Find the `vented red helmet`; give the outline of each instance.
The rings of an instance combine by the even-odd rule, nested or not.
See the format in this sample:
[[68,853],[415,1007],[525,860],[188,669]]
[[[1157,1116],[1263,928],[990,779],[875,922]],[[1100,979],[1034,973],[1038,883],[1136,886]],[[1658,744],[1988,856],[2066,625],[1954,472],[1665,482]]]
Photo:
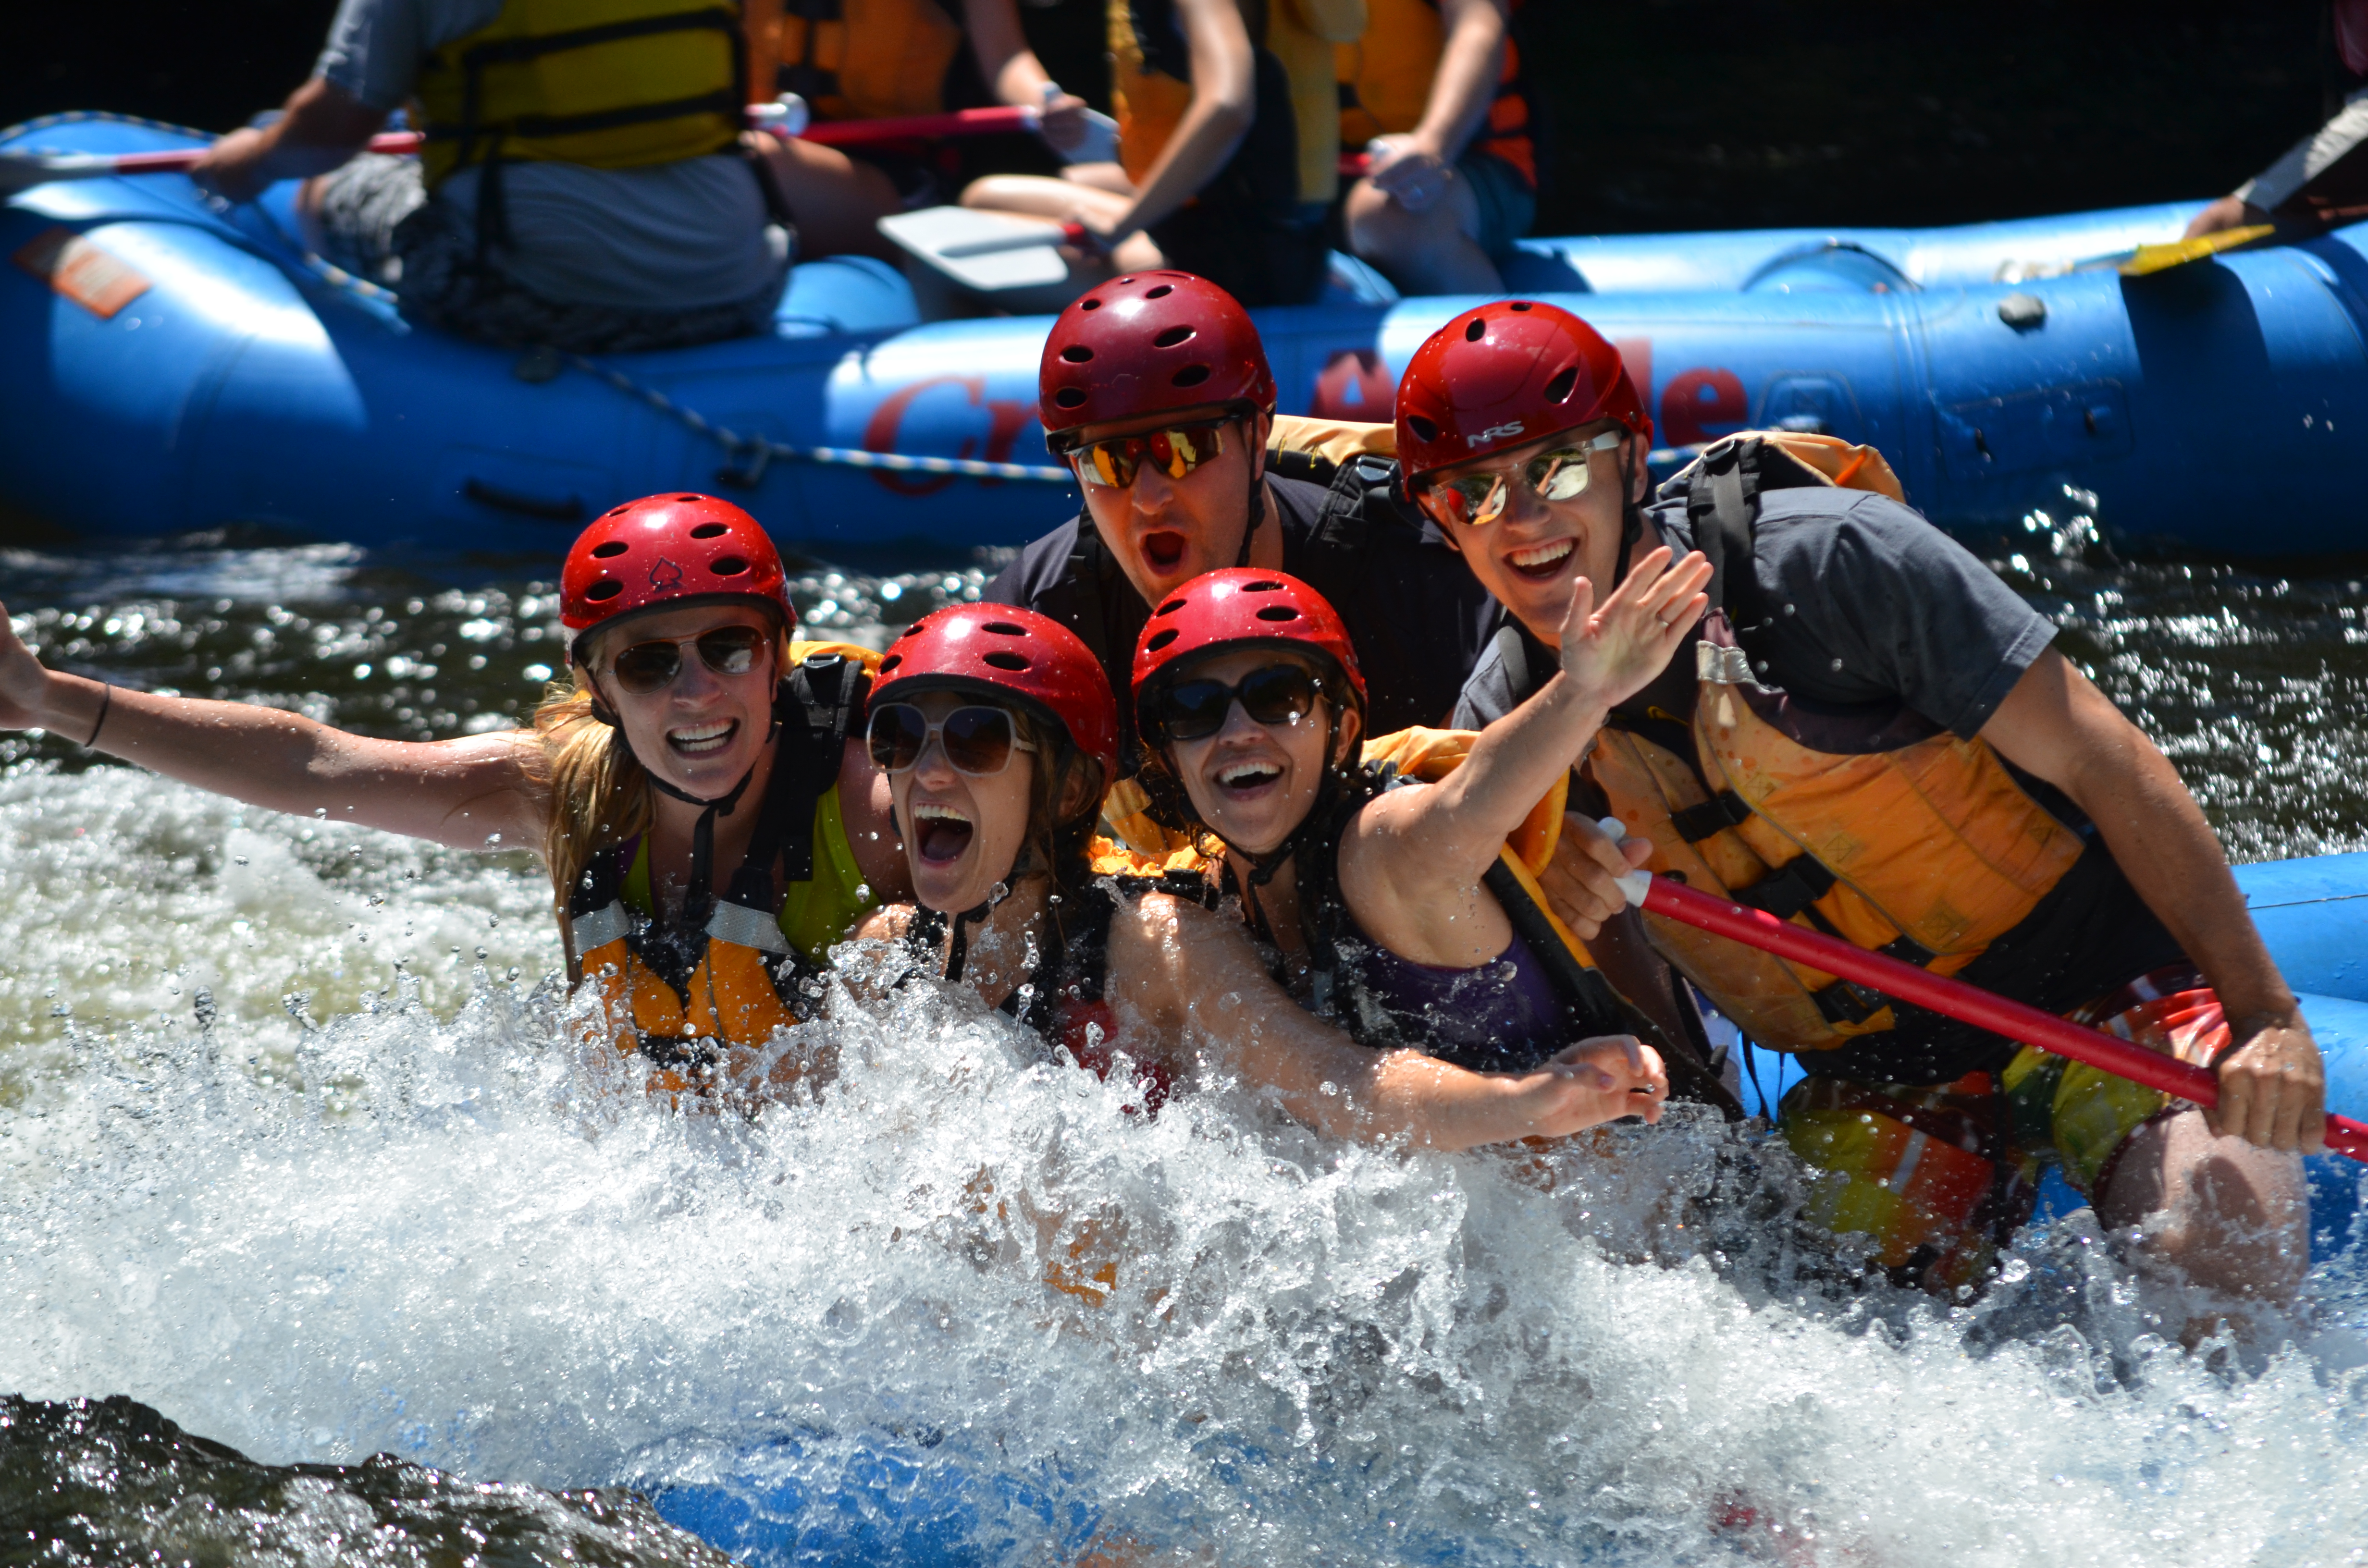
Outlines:
[[586,528],[570,550],[562,575],[562,624],[571,634],[570,656],[575,658],[586,634],[612,620],[644,609],[734,599],[755,600],[780,612],[791,627],[797,623],[779,551],[757,519],[729,502],[697,494],[668,494],[642,498],[615,507]]
[[1366,706],[1366,688],[1349,637],[1333,607],[1316,590],[1289,574],[1253,568],[1229,568],[1203,574],[1178,587],[1155,609],[1139,636],[1133,665],[1132,686],[1141,725],[1143,699],[1185,660],[1223,647],[1273,646],[1321,654],[1337,667],[1360,714]]
[[933,690],[974,690],[994,698],[1018,697],[1064,726],[1076,748],[1101,765],[1105,783],[1118,778],[1118,712],[1106,673],[1084,642],[1067,628],[1034,611],[996,604],[951,606],[916,620],[890,644],[871,689],[872,704]]
[[1271,413],[1277,390],[1259,335],[1242,307],[1227,291],[1197,276],[1171,269],[1124,275],[1089,291],[1062,312],[1047,338],[1040,366],[1040,415],[1051,450],[1061,455],[1076,443],[1067,435],[1078,427],[1230,403]]
[[1554,432],[1610,418],[1650,441],[1654,428],[1617,349],[1584,321],[1549,303],[1518,300],[1492,301],[1460,314],[1420,345],[1399,384],[1395,406],[1397,455],[1410,492],[1432,472],[1489,453],[1525,445]]

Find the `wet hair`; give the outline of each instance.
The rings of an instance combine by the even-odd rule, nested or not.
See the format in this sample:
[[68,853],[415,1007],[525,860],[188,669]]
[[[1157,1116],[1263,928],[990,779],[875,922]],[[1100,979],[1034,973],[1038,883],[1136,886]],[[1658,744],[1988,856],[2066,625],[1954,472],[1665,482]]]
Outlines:
[[[572,685],[552,684],[529,722],[540,745],[528,751],[529,765],[547,790],[549,804],[541,847],[552,881],[555,908],[562,915],[596,854],[651,831],[655,815],[647,770],[633,754],[592,687],[588,666],[600,653],[604,636],[598,634],[582,647],[585,662],[571,663]],[[790,634],[785,627],[777,638],[776,672],[790,669]]]
[[[1030,785],[1027,833],[1010,875],[1016,877],[1042,869],[1060,892],[1082,889],[1091,879],[1090,846],[1098,828],[1101,800],[1110,780],[1098,778],[1101,766],[1075,746],[1064,727],[1023,706],[1007,703],[1018,736],[1036,746]],[[1064,820],[1060,812],[1061,797],[1071,779],[1087,777],[1082,801]]]

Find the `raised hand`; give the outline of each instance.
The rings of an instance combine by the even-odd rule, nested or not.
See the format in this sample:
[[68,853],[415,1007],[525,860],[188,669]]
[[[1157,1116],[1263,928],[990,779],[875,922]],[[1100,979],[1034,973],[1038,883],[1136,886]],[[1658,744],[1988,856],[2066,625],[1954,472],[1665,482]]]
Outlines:
[[1673,551],[1663,545],[1645,555],[1598,609],[1590,579],[1578,577],[1560,634],[1563,675],[1586,689],[1594,701],[1608,709],[1634,695],[1662,671],[1706,609],[1710,564],[1700,552],[1691,552],[1672,566]]

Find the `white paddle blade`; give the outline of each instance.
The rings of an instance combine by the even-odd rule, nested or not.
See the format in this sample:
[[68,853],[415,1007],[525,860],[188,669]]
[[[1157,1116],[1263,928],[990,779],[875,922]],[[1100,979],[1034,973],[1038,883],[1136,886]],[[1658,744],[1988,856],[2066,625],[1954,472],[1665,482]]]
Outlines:
[[1042,221],[948,205],[882,218],[877,228],[904,251],[963,288],[985,295],[1062,283],[1069,277],[1068,263],[1058,251],[1061,231]]

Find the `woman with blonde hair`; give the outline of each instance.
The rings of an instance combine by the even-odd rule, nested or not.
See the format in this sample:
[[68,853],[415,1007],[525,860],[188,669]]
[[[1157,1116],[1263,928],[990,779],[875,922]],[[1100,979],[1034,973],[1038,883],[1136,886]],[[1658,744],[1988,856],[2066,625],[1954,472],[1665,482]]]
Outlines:
[[617,1048],[644,1062],[652,1089],[700,1092],[725,1072],[731,1051],[757,1048],[803,1013],[803,975],[875,901],[902,894],[905,859],[889,826],[885,781],[847,735],[858,726],[866,677],[861,651],[830,644],[793,659],[794,616],[778,551],[754,517],[713,497],[670,494],[627,503],[595,521],[569,551],[561,595],[575,688],[544,701],[529,728],[421,744],[361,737],[279,709],[139,692],[44,668],[0,618],[0,730],[44,728],[167,776],[267,809],[327,816],[472,850],[495,844],[536,846],[550,868],[573,980],[600,985]]

